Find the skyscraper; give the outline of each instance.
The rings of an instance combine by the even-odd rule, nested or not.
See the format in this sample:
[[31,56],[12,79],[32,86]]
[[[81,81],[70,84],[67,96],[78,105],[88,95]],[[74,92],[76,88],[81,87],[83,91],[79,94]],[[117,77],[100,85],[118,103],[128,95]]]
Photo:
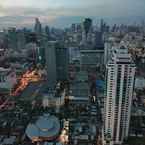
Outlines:
[[17,47],[20,51],[20,49],[24,49],[26,42],[25,35],[24,31],[20,30],[17,32]]
[[62,45],[58,43],[56,46],[56,64],[57,76],[57,80],[61,81],[63,80],[67,80],[68,78],[68,69],[69,55],[68,48],[67,48]]
[[56,71],[56,58],[55,47],[55,43],[57,42],[53,41],[48,42],[46,43],[45,52],[46,63],[47,73],[48,86],[53,89],[54,89],[55,85],[56,85],[56,81],[57,77],[56,74],[57,76]]
[[103,33],[105,28],[105,24],[103,19],[101,19],[100,24],[100,32]]
[[49,41],[45,49],[45,53],[46,63],[48,79],[48,84],[50,87],[54,87],[56,83],[57,79],[59,81],[67,80],[68,76],[68,66],[69,58],[68,49],[63,46],[64,45],[59,44],[59,42],[53,41]]
[[34,32],[38,35],[40,35],[42,31],[42,27],[40,22],[38,18],[36,18],[35,21]]
[[15,27],[12,27],[8,29],[8,37],[7,35],[8,39],[8,47],[13,49],[17,49],[17,31]]
[[92,19],[88,18],[86,18],[83,23],[83,27],[86,35],[87,36],[92,26]]
[[118,144],[122,143],[123,139],[127,137],[128,137],[129,126],[131,109],[133,90],[134,85],[135,69],[135,64],[134,64],[128,51],[124,46],[122,46],[118,49],[114,49],[111,60],[108,62],[106,72],[106,84],[105,103],[104,124],[104,128],[106,139],[109,139],[111,145],[114,144]]
[[49,26],[46,26],[45,29],[45,33],[48,40],[50,39],[50,30]]
[[85,42],[90,41],[91,37],[90,35],[91,35],[90,31],[92,30],[92,19],[88,18],[86,18],[83,23],[83,30],[82,35],[83,43],[87,43]]

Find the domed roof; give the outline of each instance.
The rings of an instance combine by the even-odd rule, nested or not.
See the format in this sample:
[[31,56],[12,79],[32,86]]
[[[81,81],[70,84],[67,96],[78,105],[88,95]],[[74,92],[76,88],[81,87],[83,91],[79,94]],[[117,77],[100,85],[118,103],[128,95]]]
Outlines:
[[39,130],[44,131],[48,131],[52,129],[53,129],[54,122],[53,118],[48,115],[44,114],[46,115],[40,117],[36,123],[36,127],[37,126]]
[[58,135],[58,134],[60,130],[60,123],[58,119],[54,116],[50,116],[49,114],[44,114],[43,116],[39,117],[39,119],[35,122],[37,123],[31,124],[31,123],[27,126],[26,131],[27,136],[31,139],[33,139],[35,137],[39,137],[52,138]]

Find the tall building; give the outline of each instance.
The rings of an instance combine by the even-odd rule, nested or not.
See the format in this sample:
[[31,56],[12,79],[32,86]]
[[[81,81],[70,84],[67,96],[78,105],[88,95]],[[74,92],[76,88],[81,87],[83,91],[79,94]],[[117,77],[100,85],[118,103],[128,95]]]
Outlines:
[[73,33],[76,32],[76,24],[72,24],[71,26],[71,30]]
[[45,65],[46,59],[45,54],[45,50],[47,39],[48,38],[42,37],[42,39],[41,39],[39,44],[37,48],[37,55],[36,53],[37,57],[37,63],[40,63],[43,67]]
[[86,43],[88,41],[92,41],[90,40],[91,38],[91,34],[93,34],[89,32],[92,30],[92,19],[88,18],[86,18],[83,23],[83,27],[82,38],[83,43]]
[[88,18],[86,18],[83,23],[83,27],[86,34],[86,37],[89,32],[92,26],[92,19]]
[[100,24],[100,31],[102,34],[105,30],[105,27],[106,25],[103,19],[101,19]]
[[40,35],[42,31],[42,27],[40,22],[38,18],[36,18],[35,21],[34,32],[38,35]]
[[101,33],[108,32],[109,32],[110,27],[105,23],[103,19],[101,19],[100,24],[100,31]]
[[56,58],[55,47],[55,43],[57,42],[53,41],[48,41],[50,42],[46,43],[45,52],[46,63],[47,73],[48,86],[53,89],[54,89],[54,88],[56,84],[57,77],[56,74],[57,76],[56,71]]
[[45,33],[48,40],[50,39],[50,30],[49,26],[46,26],[45,29]]
[[104,45],[104,64],[107,64],[108,60],[112,59],[111,58],[111,56],[113,48],[113,42],[108,40],[107,40]]
[[104,50],[104,45],[102,32],[96,32],[95,35],[95,42],[96,48],[102,50],[100,49]]
[[135,64],[134,64],[128,51],[123,45],[119,49],[115,49],[112,54],[111,60],[108,62],[106,72],[106,86],[105,99],[104,128],[105,135],[106,139],[109,143],[109,145],[120,144],[121,144],[123,140],[127,137],[128,137],[129,127],[131,109],[132,101],[133,90],[134,86],[135,68]]
[[8,37],[7,35],[8,39],[8,47],[12,49],[17,49],[17,31],[15,27],[12,27],[8,29]]
[[57,44],[56,47],[56,64],[57,76],[57,80],[67,80],[68,78],[68,69],[69,55],[69,49],[65,47],[62,45],[62,46],[59,44]]
[[64,46],[60,44],[55,41],[49,41],[45,49],[45,53],[46,63],[48,78],[48,83],[50,87],[54,87],[55,86],[57,79],[58,81],[67,80],[68,76],[68,70],[69,54],[68,49],[64,47]]
[[26,42],[25,35],[24,31],[20,30],[17,32],[17,47],[20,51],[20,49],[24,49],[25,47]]

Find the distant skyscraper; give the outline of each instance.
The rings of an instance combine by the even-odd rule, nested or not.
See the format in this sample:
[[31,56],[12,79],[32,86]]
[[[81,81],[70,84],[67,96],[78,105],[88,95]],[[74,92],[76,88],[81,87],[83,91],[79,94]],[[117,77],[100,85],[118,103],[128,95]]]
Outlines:
[[104,128],[106,139],[110,139],[110,144],[121,144],[123,140],[127,137],[128,137],[129,126],[131,110],[132,99],[134,83],[135,71],[135,65],[132,61],[131,57],[126,48],[122,46],[118,49],[115,49],[112,55],[111,59],[108,63],[106,71],[107,76],[106,79],[106,91],[105,95],[106,99],[105,98],[105,103]]
[[86,37],[89,32],[92,26],[92,19],[88,18],[86,18],[83,23],[83,25],[86,35]]
[[104,32],[104,21],[105,20],[101,19],[100,24],[100,32]]
[[26,40],[24,31],[18,31],[17,34],[17,48],[20,49],[24,49],[25,48]]
[[90,37],[91,33],[90,32],[92,28],[92,19],[88,18],[86,18],[83,23],[83,31],[82,35],[84,36],[82,36],[84,44],[87,40],[88,42],[88,38],[89,40],[91,36]]
[[46,53],[45,48],[47,48],[46,45],[46,43],[48,39],[46,37],[42,37],[42,39],[41,39],[39,44],[37,48],[37,63],[39,63],[44,66],[46,62],[45,51]]
[[108,24],[107,26],[107,23],[103,21],[105,20],[101,19],[100,24],[100,31],[101,33],[108,32],[109,32],[110,28]]
[[76,24],[72,24],[71,26],[71,30],[73,33],[76,32]]
[[8,47],[13,49],[17,49],[17,33],[16,28],[12,27],[8,29]]
[[46,26],[45,29],[45,34],[46,34],[48,41],[50,38],[50,31],[49,26]]
[[103,39],[102,32],[96,32],[95,34],[95,38],[96,48],[102,50],[104,49]]
[[40,22],[38,18],[36,18],[35,21],[34,32],[38,35],[40,35],[42,31],[41,23]]

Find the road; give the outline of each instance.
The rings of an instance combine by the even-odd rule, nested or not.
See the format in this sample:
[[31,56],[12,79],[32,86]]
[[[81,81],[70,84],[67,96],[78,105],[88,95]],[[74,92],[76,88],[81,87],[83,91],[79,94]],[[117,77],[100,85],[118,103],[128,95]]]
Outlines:
[[39,94],[40,96],[44,88],[45,84],[44,82],[36,82],[34,83],[29,84],[23,92],[22,92],[20,96],[19,96],[21,100],[26,100],[31,101],[35,99]]
[[[27,101],[31,101],[35,100],[36,97],[42,94],[42,92],[46,85],[45,82],[44,82],[40,81],[42,82],[37,82],[33,83],[35,82],[29,84],[23,91],[19,96],[16,97],[19,97],[20,100]],[[4,108],[7,104],[9,102],[10,98],[8,98],[4,103],[0,105],[0,110]]]
[[0,105],[0,110],[6,106],[9,101],[9,97],[4,103]]

